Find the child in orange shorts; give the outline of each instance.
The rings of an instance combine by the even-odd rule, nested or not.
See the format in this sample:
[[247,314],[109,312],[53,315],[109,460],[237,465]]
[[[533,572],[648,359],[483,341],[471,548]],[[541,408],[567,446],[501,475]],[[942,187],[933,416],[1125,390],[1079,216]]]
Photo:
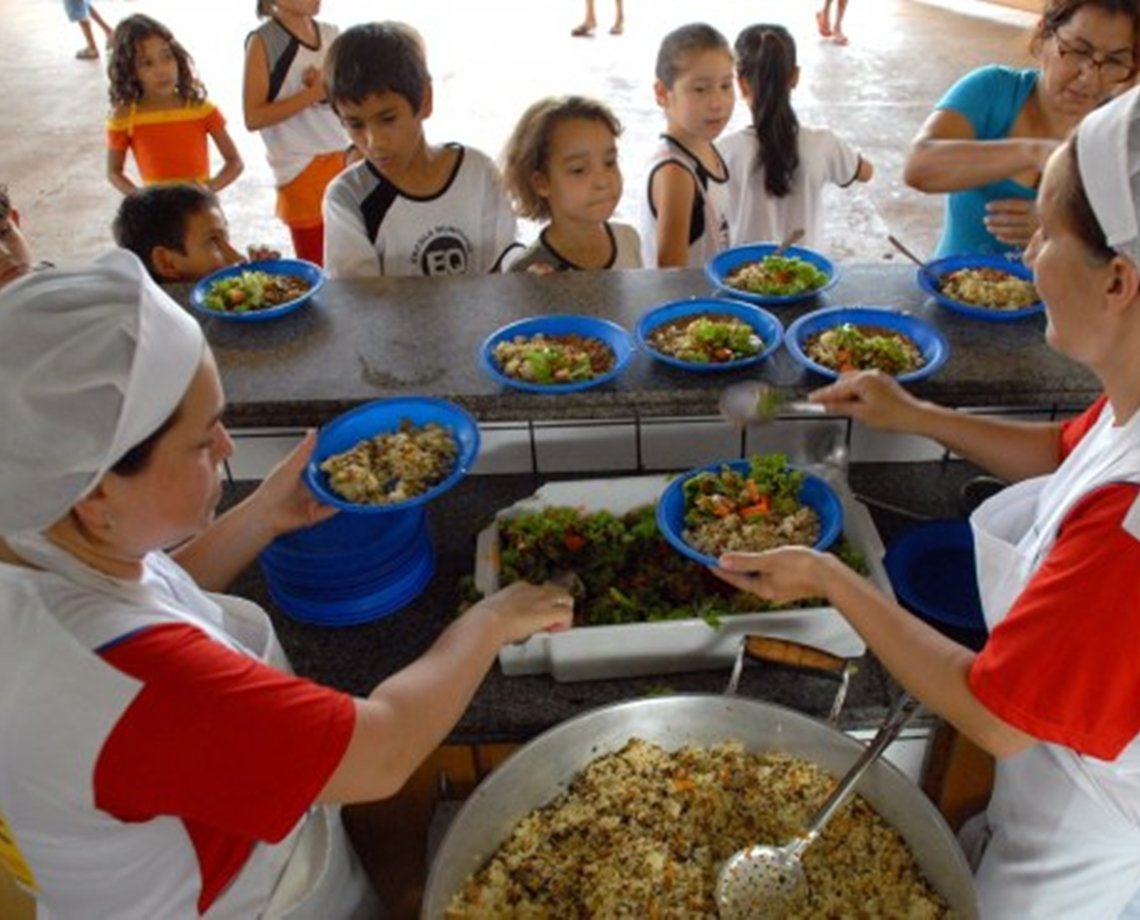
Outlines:
[[278,187],[276,214],[288,226],[297,257],[322,264],[324,228],[321,208],[325,187],[346,165],[347,137],[325,99],[321,70],[325,54],[338,30],[335,26],[317,21],[311,13],[315,5],[304,0],[257,0],[257,14],[266,21],[247,38],[243,94],[246,128],[261,133]]

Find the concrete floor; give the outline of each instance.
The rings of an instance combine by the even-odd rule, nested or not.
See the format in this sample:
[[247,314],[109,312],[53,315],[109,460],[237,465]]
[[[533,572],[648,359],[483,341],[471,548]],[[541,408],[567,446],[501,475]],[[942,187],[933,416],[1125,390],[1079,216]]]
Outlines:
[[[435,84],[436,109],[427,126],[430,140],[461,140],[497,156],[516,118],[531,101],[546,93],[589,93],[609,102],[626,126],[620,149],[627,186],[619,214],[635,222],[645,160],[663,123],[652,94],[653,62],[660,37],[673,27],[699,17],[717,26],[731,41],[742,26],[762,20],[784,23],[798,39],[802,77],[793,101],[803,122],[826,124],[846,135],[877,167],[873,183],[829,197],[829,253],[833,258],[869,260],[893,257],[885,238],[888,228],[922,252],[931,252],[939,234],[941,198],[921,195],[901,184],[901,165],[907,144],[943,90],[960,74],[984,62],[1023,63],[1031,15],[976,0],[853,0],[846,25],[852,43],[844,49],[818,38],[813,25],[814,0],[705,0],[700,5],[682,0],[628,1],[626,35],[575,39],[568,34],[581,12],[581,3],[559,3],[556,15],[527,0],[494,0],[484,4],[452,0],[324,0],[321,17],[344,26],[376,16],[404,19],[419,28],[426,38]],[[107,109],[104,64],[74,60],[81,33],[66,18],[58,0],[0,0],[5,24],[0,79],[5,91],[0,181],[8,184],[36,256],[59,262],[87,259],[109,245],[109,222],[120,197],[104,178],[103,120]],[[195,57],[210,94],[230,120],[230,130],[246,162],[245,173],[222,196],[236,243],[263,242],[288,252],[287,233],[273,218],[273,188],[260,139],[243,128],[240,102],[243,38],[255,24],[253,1],[97,0],[97,8],[110,21],[143,11],[167,23]],[[598,11],[604,26],[613,10],[608,0],[599,0]],[[746,124],[749,113],[739,104],[733,126]]]

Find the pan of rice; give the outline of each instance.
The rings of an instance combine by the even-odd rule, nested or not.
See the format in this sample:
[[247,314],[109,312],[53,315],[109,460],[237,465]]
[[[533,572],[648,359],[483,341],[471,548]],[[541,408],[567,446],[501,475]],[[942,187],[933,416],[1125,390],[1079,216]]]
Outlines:
[[[432,863],[421,914],[430,920],[493,917],[717,917],[712,892],[719,865],[738,848],[766,837],[787,839],[801,827],[862,750],[862,745],[826,723],[773,704],[729,696],[698,694],[648,698],[599,708],[558,725],[524,746],[477,787],[450,827]],[[970,871],[948,826],[920,789],[888,762],[878,761],[858,783],[858,796],[834,819],[834,830],[807,853],[809,894],[791,915],[799,917],[883,916],[976,918],[978,913]]]

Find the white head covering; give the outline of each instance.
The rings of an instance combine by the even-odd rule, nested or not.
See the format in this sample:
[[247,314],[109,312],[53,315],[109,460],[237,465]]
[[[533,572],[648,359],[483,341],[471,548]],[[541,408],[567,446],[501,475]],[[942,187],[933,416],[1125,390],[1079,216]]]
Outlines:
[[1076,140],[1080,175],[1089,201],[1110,246],[1140,266],[1140,220],[1137,213],[1140,201],[1140,88],[1134,88],[1086,115],[1078,127]]
[[203,357],[205,340],[198,324],[151,280],[141,262],[126,250],[114,250],[85,267],[43,270],[11,284],[0,295],[0,534],[46,529],[86,495],[125,453],[157,430],[178,407]]

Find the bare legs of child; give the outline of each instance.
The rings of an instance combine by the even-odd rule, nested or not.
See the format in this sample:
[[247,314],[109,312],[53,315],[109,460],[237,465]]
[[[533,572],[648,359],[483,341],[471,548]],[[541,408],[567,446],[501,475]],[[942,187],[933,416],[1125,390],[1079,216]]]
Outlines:
[[[595,0],[585,0],[585,16],[583,22],[572,30],[571,34],[575,37],[588,37],[592,36],[597,26],[595,6]],[[624,0],[615,0],[615,21],[609,32],[613,35],[621,35],[624,29]]]
[[76,57],[81,60],[96,60],[99,56],[99,51],[94,36],[91,23],[92,19],[99,26],[103,33],[105,43],[109,43],[112,35],[112,30],[108,23],[100,16],[93,5],[88,2],[77,2],[73,1],[65,3],[69,16],[78,23],[85,39],[85,46],[76,53]]
[[835,22],[831,23],[831,12],[832,0],[824,0],[824,5],[816,14],[817,27],[821,36],[832,39],[835,44],[842,45],[848,44],[848,40],[842,29],[842,24],[846,10],[848,0],[838,0]]

